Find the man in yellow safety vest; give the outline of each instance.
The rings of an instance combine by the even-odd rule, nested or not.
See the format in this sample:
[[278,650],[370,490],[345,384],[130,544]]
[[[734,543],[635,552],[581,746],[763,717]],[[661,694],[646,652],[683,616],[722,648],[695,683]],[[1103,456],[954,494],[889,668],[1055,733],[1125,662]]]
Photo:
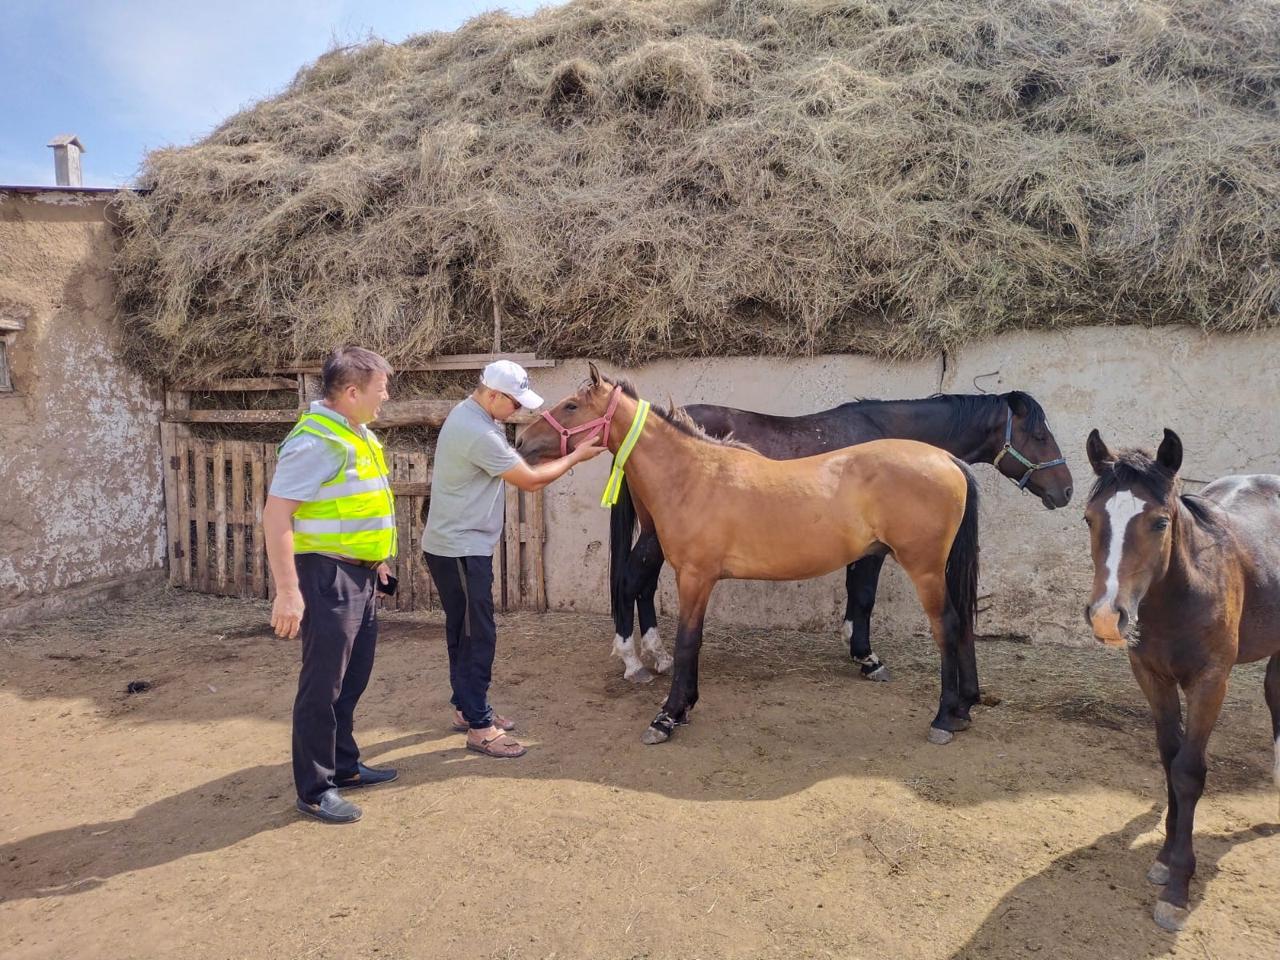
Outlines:
[[394,500],[381,445],[368,427],[387,398],[387,377],[393,370],[382,356],[357,346],[334,351],[323,367],[323,399],[313,402],[280,446],[277,465],[263,512],[264,540],[276,590],[271,623],[279,637],[301,637],[301,667],[293,714],[292,752],[298,811],[328,823],[348,823],[360,819],[361,809],[341,795],[339,788],[364,787],[395,780],[396,770],[365,767],[353,736],[354,709],[370,678],[377,636],[376,591],[390,583],[387,561],[397,550]]

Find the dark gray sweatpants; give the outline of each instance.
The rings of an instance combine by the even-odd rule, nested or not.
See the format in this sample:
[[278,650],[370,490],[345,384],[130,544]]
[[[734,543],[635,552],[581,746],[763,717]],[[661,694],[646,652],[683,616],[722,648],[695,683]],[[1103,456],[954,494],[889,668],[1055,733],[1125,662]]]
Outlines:
[[446,557],[425,553],[425,559],[446,616],[446,633],[453,703],[472,729],[486,729],[493,723],[493,712],[487,698],[496,650],[496,629],[492,596],[493,584],[492,556]]
[[294,558],[305,608],[300,628],[302,662],[293,713],[292,762],[298,797],[306,803],[315,803],[323,792],[334,786],[334,777],[355,774],[360,754],[353,735],[354,710],[370,679],[377,637],[375,590],[377,575],[373,569],[316,554],[299,554]]

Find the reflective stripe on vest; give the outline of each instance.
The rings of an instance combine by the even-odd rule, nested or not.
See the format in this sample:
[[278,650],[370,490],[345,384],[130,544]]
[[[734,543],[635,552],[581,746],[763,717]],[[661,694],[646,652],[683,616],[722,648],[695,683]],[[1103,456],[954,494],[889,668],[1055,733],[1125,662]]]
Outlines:
[[295,533],[352,533],[376,530],[391,529],[395,527],[395,516],[374,517],[359,519],[299,519],[295,516],[294,527]]
[[302,503],[294,514],[293,523],[295,553],[317,552],[335,554],[361,560],[379,561],[395,556],[397,547],[394,500],[382,447],[371,431],[365,439],[346,426],[328,417],[306,412],[284,442],[302,433],[312,434],[342,451],[344,462],[342,468],[321,486],[314,499]]

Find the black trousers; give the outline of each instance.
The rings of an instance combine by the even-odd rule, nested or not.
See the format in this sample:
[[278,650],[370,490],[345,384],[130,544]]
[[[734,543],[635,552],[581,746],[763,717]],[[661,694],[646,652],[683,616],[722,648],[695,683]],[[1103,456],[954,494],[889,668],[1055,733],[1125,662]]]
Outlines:
[[305,609],[300,628],[302,662],[293,713],[292,762],[298,798],[314,804],[322,793],[334,786],[334,777],[355,774],[360,754],[353,733],[355,707],[369,680],[374,660],[377,632],[375,589],[377,575],[373,569],[315,554],[299,554],[294,558]]
[[453,703],[472,729],[485,729],[493,723],[493,712],[487,697],[496,649],[496,630],[492,597],[493,573],[492,556],[446,557],[423,553],[446,615],[446,632]]

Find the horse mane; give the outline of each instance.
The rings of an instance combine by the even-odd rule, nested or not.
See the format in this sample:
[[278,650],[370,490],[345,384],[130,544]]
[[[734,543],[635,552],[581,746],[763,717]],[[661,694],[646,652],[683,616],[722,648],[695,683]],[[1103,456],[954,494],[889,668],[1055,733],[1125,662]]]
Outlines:
[[1024,411],[1025,429],[1033,433],[1046,428],[1047,422],[1045,411],[1037,400],[1029,394],[1022,391],[1013,391],[1002,394],[952,394],[936,393],[923,398],[911,398],[896,400],[860,397],[841,405],[838,409],[854,406],[874,416],[874,407],[898,404],[912,405],[927,402],[941,402],[947,407],[948,415],[946,430],[946,439],[953,439],[963,434],[984,417],[1003,412],[1005,407],[1012,409],[1019,405]]
[[[686,435],[715,445],[757,452],[754,447],[737,439],[731,434],[721,438],[708,434],[681,408],[672,404],[666,407],[655,404],[651,404],[651,411],[678,431]],[[639,399],[638,392],[632,383],[624,378],[614,381],[614,385],[619,386],[624,394],[633,399]]]
[[949,437],[955,437],[983,416],[1003,411],[1004,406],[1012,410],[1021,407],[1025,430],[1033,435],[1046,427],[1046,415],[1041,405],[1029,394],[1022,391],[1013,391],[1001,394],[934,394],[929,399],[945,401],[950,408],[947,431]]
[[1180,500],[1196,521],[1207,528],[1218,529],[1221,525],[1221,508],[1216,504],[1200,496],[1192,494],[1182,494]]

